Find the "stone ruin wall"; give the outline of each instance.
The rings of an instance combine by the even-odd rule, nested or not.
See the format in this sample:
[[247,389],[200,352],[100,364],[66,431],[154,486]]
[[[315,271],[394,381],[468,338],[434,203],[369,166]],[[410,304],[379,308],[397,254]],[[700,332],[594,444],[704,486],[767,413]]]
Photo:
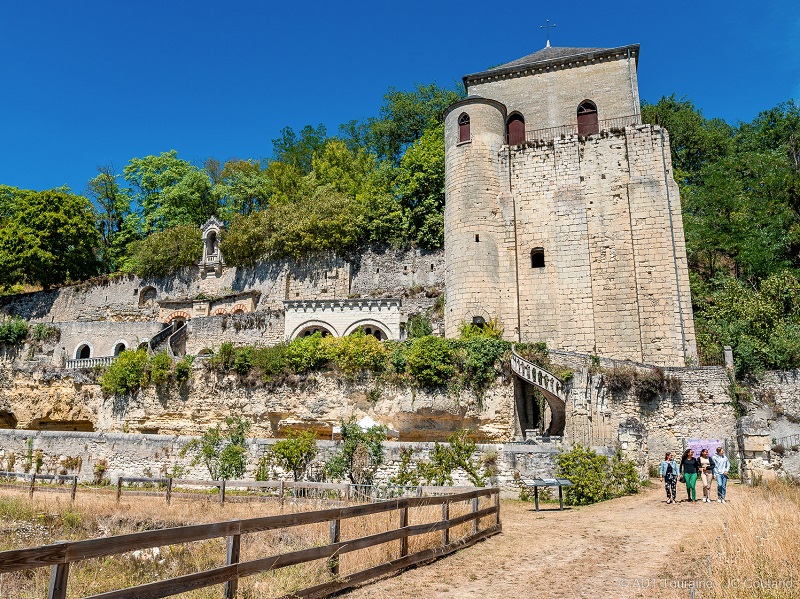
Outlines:
[[[46,292],[38,292],[0,298],[0,312],[20,316],[32,322],[52,323],[61,329],[61,342],[49,360],[59,365],[64,357],[73,358],[74,349],[85,342],[92,347],[92,356],[111,356],[117,342],[123,341],[129,349],[155,334],[162,326],[157,302],[139,296],[146,287],[155,287],[158,300],[184,300],[203,293],[212,297],[255,290],[261,293],[254,315],[195,318],[190,321],[187,339],[187,353],[194,354],[205,348],[217,348],[226,341],[242,344],[274,344],[283,340],[284,332],[283,300],[288,299],[335,299],[385,297],[402,297],[401,319],[430,310],[444,287],[444,251],[402,250],[370,248],[348,261],[334,256],[323,256],[301,263],[284,260],[266,261],[252,268],[227,268],[218,276],[213,272],[202,275],[197,267],[186,268],[170,277],[140,279],[133,275],[118,276]],[[438,322],[434,316],[434,330],[439,331]]]

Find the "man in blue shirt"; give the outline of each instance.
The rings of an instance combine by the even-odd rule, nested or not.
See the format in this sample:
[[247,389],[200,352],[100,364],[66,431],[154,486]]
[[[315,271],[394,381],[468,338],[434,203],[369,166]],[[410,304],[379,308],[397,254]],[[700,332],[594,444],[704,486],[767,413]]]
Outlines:
[[724,447],[718,447],[716,450],[716,454],[713,459],[714,468],[713,469],[713,473],[716,479],[718,485],[717,489],[718,495],[717,501],[724,504],[725,503],[726,489],[730,466],[730,460],[725,454]]

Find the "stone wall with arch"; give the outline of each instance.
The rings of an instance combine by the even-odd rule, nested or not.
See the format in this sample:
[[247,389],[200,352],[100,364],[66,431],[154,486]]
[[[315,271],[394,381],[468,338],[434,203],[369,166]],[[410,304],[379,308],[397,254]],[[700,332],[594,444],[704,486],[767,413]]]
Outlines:
[[345,300],[290,301],[284,301],[285,319],[285,339],[290,340],[315,327],[326,330],[331,334],[338,337],[349,334],[363,326],[382,331],[382,339],[400,340],[402,334],[401,327],[401,313],[402,299],[349,299]]
[[149,339],[159,331],[164,325],[160,322],[82,322],[56,323],[61,332],[59,341],[53,355],[53,362],[60,363],[62,359],[75,359],[78,349],[85,344],[90,350],[90,358],[115,356],[115,351],[120,344],[124,344],[125,349],[136,349],[141,342]]

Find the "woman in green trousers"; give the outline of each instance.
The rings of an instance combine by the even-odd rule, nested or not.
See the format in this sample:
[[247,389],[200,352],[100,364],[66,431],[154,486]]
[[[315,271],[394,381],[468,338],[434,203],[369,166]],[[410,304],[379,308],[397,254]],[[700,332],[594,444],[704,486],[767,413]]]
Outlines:
[[696,493],[695,488],[700,468],[700,463],[698,459],[694,457],[694,451],[688,448],[683,454],[680,465],[680,470],[683,475],[687,490],[688,500],[692,502],[696,501]]

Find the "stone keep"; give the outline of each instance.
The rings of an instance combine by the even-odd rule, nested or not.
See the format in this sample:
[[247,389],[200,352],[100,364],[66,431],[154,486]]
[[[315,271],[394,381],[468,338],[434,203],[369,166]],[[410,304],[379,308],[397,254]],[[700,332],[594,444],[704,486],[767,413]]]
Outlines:
[[446,336],[457,336],[460,323],[499,320],[508,339],[527,342],[544,341],[552,348],[662,365],[681,366],[696,359],[696,349],[679,191],[673,178],[668,133],[657,126],[641,124],[636,74],[639,45],[609,49],[548,47],[514,62],[463,78],[469,97],[451,106],[445,114],[446,180],[445,240],[447,299],[445,317]]

